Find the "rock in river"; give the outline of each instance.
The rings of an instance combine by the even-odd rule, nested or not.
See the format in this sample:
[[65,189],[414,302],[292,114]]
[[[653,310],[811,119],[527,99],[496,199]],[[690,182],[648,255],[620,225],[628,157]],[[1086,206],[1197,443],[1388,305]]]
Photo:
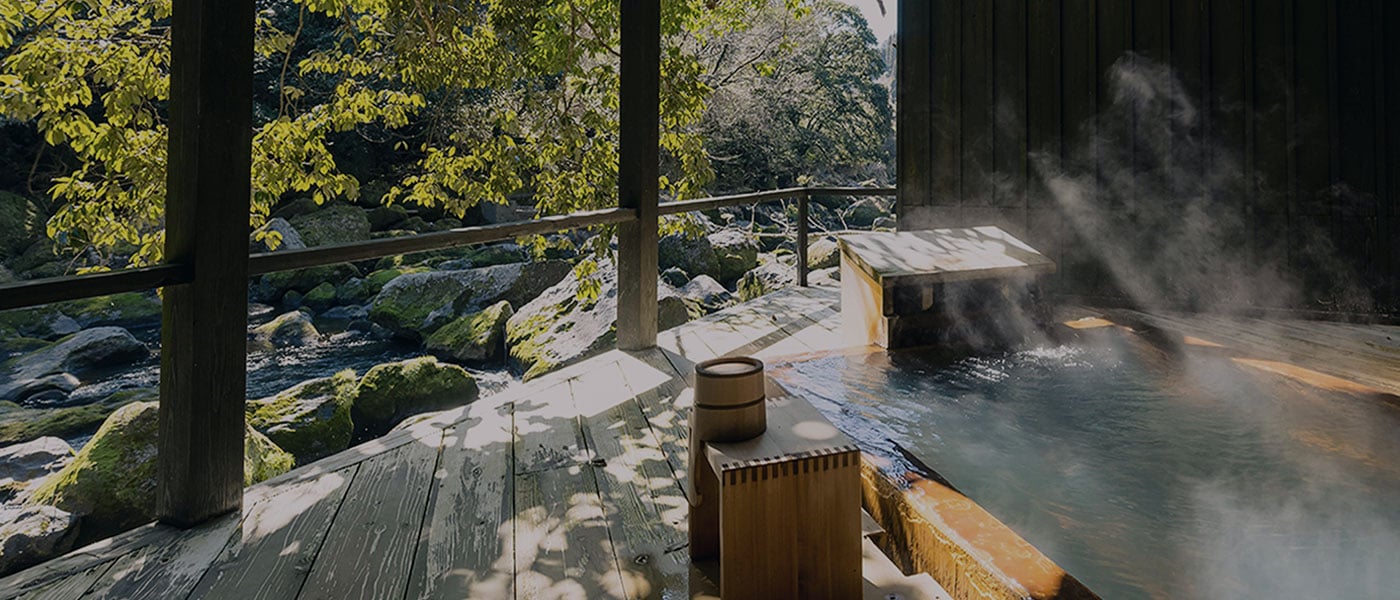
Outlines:
[[421,339],[462,314],[479,310],[503,300],[514,306],[523,305],[565,277],[572,270],[568,262],[550,260],[539,262],[508,264],[481,268],[405,274],[388,282],[371,303],[370,316],[376,322],[409,339]]
[[[67,466],[47,479],[33,492],[28,501],[29,505],[50,505],[82,517],[82,541],[97,540],[155,519],[156,447],[158,428],[158,404],[154,402],[138,402],[124,406],[109,416],[93,437]],[[248,428],[245,433],[244,480],[249,485],[283,473],[291,468],[294,458],[255,430]]]
[[308,314],[301,311],[290,311],[275,318],[271,321],[255,328],[248,335],[248,349],[264,351],[278,348],[303,346],[315,342],[320,335]]
[[35,385],[57,376],[66,383],[65,373],[78,378],[110,368],[127,365],[150,356],[149,350],[126,330],[118,327],[99,327],[78,332],[38,350],[7,361],[0,370],[0,400],[24,402],[30,395],[63,387],[55,385]]
[[435,357],[420,357],[403,361],[378,365],[370,369],[359,383],[352,412],[357,431],[371,435],[381,434],[404,418],[415,414],[469,404],[477,399],[479,391],[475,378],[460,366],[439,362]]
[[345,449],[349,446],[353,432],[351,410],[358,382],[355,372],[347,369],[333,376],[306,381],[269,398],[249,402],[247,408],[250,413],[248,421],[253,428],[263,433],[281,448],[295,456],[298,464],[305,464]]
[[425,344],[429,351],[451,360],[465,362],[487,362],[497,360],[505,356],[505,325],[514,312],[509,302],[503,300],[482,311],[462,316],[442,327],[428,337]]

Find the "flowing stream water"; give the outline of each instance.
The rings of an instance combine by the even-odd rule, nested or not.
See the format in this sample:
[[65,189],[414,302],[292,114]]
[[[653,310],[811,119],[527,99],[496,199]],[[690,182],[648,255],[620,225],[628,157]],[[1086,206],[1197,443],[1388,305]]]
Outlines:
[[922,460],[1104,598],[1400,598],[1400,408],[1382,401],[1319,390],[1250,372],[1219,355],[1195,353],[1174,356],[1117,333],[1086,343],[959,360],[942,359],[921,351],[821,357],[777,366],[769,371],[790,389],[809,398],[868,451],[898,458],[901,448]]

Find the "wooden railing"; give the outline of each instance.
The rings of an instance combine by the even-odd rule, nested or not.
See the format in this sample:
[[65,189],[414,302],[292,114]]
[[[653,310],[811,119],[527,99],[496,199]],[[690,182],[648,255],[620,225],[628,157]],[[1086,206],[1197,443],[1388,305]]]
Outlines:
[[[506,223],[466,227],[443,231],[249,255],[249,276],[366,260],[515,239],[526,236],[556,233],[601,225],[635,222],[635,209],[608,208]],[[84,275],[64,276],[0,284],[0,310],[23,308],[63,301],[97,297],[133,291],[144,291],[188,283],[193,279],[193,264],[162,264],[153,266]],[[703,198],[659,204],[658,211],[661,216],[786,200],[798,201],[796,239],[798,282],[804,287],[807,282],[807,249],[810,232],[808,204],[813,196],[894,196],[897,190],[891,187],[801,187]]]

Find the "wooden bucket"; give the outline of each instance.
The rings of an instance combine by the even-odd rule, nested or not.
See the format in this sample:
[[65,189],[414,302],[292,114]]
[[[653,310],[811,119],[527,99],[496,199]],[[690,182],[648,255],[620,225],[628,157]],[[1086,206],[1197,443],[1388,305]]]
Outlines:
[[695,366],[693,439],[700,442],[735,442],[751,439],[764,433],[766,429],[765,388],[764,364],[752,357],[726,357],[703,361]]

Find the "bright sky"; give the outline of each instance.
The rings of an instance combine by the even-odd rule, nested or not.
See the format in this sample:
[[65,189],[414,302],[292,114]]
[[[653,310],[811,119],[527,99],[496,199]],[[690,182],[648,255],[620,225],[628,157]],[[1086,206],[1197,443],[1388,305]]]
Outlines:
[[844,0],[849,4],[859,7],[862,11],[877,39],[882,42],[895,32],[896,26],[896,7],[899,0],[883,0],[886,11],[882,16],[879,4],[876,0]]

